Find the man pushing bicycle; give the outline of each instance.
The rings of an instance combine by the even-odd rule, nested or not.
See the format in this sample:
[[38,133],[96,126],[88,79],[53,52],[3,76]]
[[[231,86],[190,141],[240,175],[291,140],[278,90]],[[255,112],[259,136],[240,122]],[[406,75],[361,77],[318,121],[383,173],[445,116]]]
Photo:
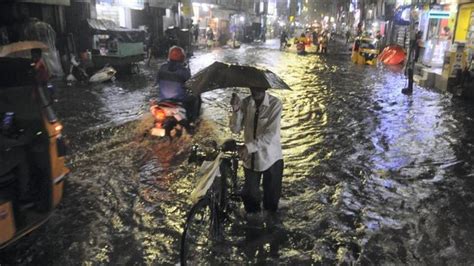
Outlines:
[[244,166],[245,181],[242,193],[242,197],[245,209],[247,213],[256,213],[261,211],[261,205],[262,199],[260,189],[261,180],[263,175],[263,209],[271,213],[275,213],[278,209],[278,205],[281,194],[283,169],[284,166],[282,152],[280,136],[280,126],[282,107],[281,101],[277,98],[267,93],[265,88],[250,88],[251,95],[242,100],[234,93],[231,100],[232,112],[230,119],[230,128],[233,133],[239,133],[242,129],[244,132],[244,145],[238,148],[239,155],[243,162]]

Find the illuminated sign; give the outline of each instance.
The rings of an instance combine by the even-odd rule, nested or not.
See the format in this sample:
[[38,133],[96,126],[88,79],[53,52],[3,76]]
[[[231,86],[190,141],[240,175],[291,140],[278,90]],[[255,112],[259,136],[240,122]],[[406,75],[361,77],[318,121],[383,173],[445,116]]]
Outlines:
[[449,11],[431,10],[429,13],[429,18],[434,19],[448,19],[450,17],[450,13]]

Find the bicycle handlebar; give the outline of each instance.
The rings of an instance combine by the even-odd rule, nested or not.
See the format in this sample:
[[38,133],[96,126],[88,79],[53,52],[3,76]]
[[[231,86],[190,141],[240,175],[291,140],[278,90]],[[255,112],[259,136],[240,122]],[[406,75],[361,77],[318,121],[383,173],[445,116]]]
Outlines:
[[219,153],[223,152],[231,157],[238,158],[237,149],[238,147],[243,145],[243,143],[232,139],[227,139],[222,145],[218,146],[216,142],[209,143],[210,148],[203,148],[199,145],[196,144],[192,146],[191,153],[188,159],[188,163],[201,163],[204,161],[210,161],[214,160]]

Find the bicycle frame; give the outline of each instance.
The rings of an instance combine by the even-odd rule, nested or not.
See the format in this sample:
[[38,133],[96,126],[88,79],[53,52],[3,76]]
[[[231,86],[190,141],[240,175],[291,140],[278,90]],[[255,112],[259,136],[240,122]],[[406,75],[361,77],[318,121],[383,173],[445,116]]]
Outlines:
[[181,239],[180,256],[182,265],[186,265],[188,255],[192,257],[188,251],[193,250],[190,246],[189,239],[192,239],[192,233],[193,224],[196,225],[196,213],[209,209],[210,212],[209,217],[209,236],[210,240],[222,237],[223,230],[222,226],[230,216],[230,214],[233,210],[232,202],[237,202],[236,198],[241,196],[237,192],[238,187],[237,180],[238,156],[235,151],[225,151],[214,148],[210,153],[202,152],[195,146],[192,150],[190,161],[198,162],[211,159],[212,157],[220,152],[225,152],[220,162],[219,169],[221,174],[219,178],[216,178],[210,188],[202,198],[198,202],[194,204],[188,214]]
[[[232,210],[229,210],[230,206],[229,205],[230,201],[235,201],[236,197],[240,197],[237,192],[238,188],[237,180],[238,160],[236,155],[233,154],[221,160],[220,169],[221,174],[220,179],[220,187],[221,191],[220,192],[222,196],[220,203],[220,208],[221,213],[226,213]],[[230,184],[227,182],[230,181]]]

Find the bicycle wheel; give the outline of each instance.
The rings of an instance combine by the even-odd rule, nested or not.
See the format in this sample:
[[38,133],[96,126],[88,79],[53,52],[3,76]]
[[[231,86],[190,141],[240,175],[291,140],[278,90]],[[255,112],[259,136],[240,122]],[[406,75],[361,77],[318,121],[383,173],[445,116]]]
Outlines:
[[199,265],[206,261],[211,255],[213,240],[218,234],[218,220],[214,205],[209,197],[205,197],[195,204],[191,209],[188,215],[181,238],[180,259],[182,265]]
[[[236,186],[234,183],[235,178],[235,174],[232,168],[232,163],[233,163],[230,159],[226,159],[221,162],[220,169],[221,176],[220,181],[219,187],[221,188],[218,195],[218,199],[221,207],[221,212],[229,212],[230,204],[230,197],[232,192]],[[227,217],[224,215],[220,214],[221,218]]]

